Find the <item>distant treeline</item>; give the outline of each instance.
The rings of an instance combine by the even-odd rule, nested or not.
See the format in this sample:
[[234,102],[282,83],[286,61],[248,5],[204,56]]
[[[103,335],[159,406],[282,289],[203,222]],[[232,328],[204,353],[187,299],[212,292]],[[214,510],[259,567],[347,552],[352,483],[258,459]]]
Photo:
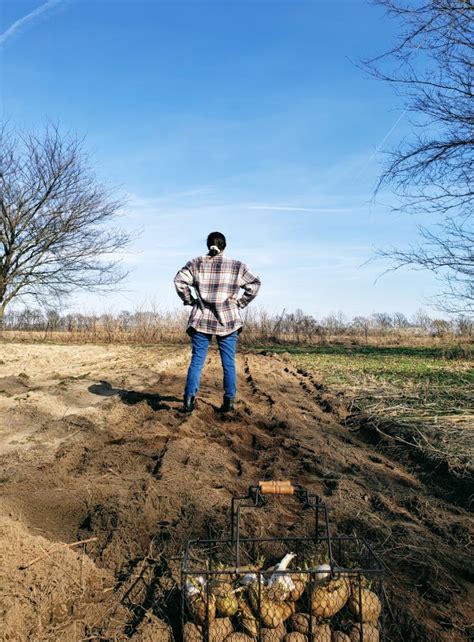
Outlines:
[[[300,311],[271,314],[264,310],[248,308],[243,314],[244,328],[242,339],[248,343],[293,343],[321,344],[342,341],[351,341],[362,343],[375,340],[387,343],[398,343],[409,340],[444,339],[458,339],[470,341],[474,339],[474,320],[463,317],[449,320],[433,317],[420,310],[410,319],[402,313],[375,313],[369,316],[357,316],[349,320],[342,313],[332,314],[319,319]],[[3,331],[5,338],[31,338],[62,341],[162,343],[177,343],[187,340],[184,332],[188,315],[187,309],[172,312],[152,310],[126,311],[115,314],[89,314],[73,313],[61,314],[54,310],[26,309],[7,312],[3,321]]]

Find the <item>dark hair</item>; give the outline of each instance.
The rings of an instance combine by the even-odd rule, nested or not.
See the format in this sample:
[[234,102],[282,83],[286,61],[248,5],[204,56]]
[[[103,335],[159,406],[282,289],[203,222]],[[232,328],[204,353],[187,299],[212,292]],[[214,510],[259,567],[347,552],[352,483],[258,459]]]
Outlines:
[[218,232],[213,232],[208,235],[207,240],[207,246],[209,250],[209,255],[214,256],[219,253],[214,249],[210,250],[211,246],[216,246],[221,252],[225,249],[226,245],[226,238],[222,233]]

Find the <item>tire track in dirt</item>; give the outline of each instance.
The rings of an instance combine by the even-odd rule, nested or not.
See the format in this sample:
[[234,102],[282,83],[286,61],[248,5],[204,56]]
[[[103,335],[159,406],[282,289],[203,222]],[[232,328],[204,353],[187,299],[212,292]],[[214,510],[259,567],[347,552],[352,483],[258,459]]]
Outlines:
[[275,404],[275,401],[272,396],[267,393],[259,388],[256,384],[254,379],[251,373],[249,361],[249,357],[245,357],[244,362],[244,370],[246,377],[246,381],[250,388],[253,394],[258,395],[265,399],[270,409],[272,409]]

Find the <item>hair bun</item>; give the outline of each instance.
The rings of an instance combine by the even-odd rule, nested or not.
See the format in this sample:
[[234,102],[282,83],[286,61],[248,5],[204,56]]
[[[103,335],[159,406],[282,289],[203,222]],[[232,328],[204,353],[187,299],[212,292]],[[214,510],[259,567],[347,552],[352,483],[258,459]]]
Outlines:
[[220,232],[211,232],[207,238],[206,244],[209,251],[209,256],[216,256],[223,252],[226,247],[226,240],[224,235]]

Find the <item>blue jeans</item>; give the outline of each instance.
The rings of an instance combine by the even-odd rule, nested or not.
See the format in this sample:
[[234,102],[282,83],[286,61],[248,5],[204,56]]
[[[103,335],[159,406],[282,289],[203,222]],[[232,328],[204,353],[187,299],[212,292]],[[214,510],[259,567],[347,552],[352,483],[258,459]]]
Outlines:
[[[186,380],[185,391],[185,396],[195,396],[199,388],[201,373],[212,337],[212,335],[195,331],[191,336],[192,348],[192,356]],[[238,332],[237,331],[225,336],[216,336],[221,359],[224,376],[223,379],[224,393],[226,397],[234,398],[236,393],[236,380],[235,357],[238,336]]]

